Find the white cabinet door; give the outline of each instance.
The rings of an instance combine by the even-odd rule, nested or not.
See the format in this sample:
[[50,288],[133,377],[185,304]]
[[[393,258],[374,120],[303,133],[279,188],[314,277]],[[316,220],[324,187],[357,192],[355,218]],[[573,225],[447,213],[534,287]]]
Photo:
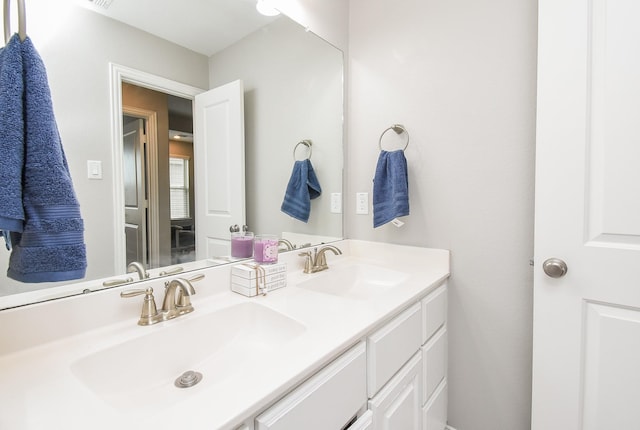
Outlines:
[[[636,0],[539,0],[538,93],[536,167],[536,198],[532,429],[594,430],[638,428],[640,421],[640,251],[640,62],[640,3]],[[554,279],[544,274],[542,264],[551,257],[564,260],[569,268],[565,275]]]
[[422,426],[422,354],[417,352],[409,361],[369,403],[369,408],[373,413],[374,428],[380,430],[393,430],[397,429],[408,430],[421,430]]
[[358,418],[358,420],[347,428],[349,430],[374,430],[373,421],[373,413],[368,409],[362,416]]
[[143,119],[139,119],[123,125],[123,159],[124,199],[126,255],[126,264],[135,261],[139,262],[145,267],[150,267],[147,259],[148,253],[147,248],[149,244],[148,237],[148,218],[147,213],[150,209],[146,189],[147,173],[146,169],[148,162],[146,158],[145,146],[147,141]]
[[447,425],[447,383],[443,382],[438,388],[423,408],[423,430],[445,430]]
[[338,358],[262,414],[256,418],[256,430],[338,430],[344,427],[361,408],[366,405],[366,361],[365,344],[362,342]]
[[196,215],[196,259],[203,259],[230,254],[230,237],[229,226],[236,224],[242,226],[245,222],[244,127],[244,98],[242,81],[235,81],[195,96],[194,129],[194,156],[196,163],[195,173]]
[[447,352],[448,342],[447,331],[446,327],[442,327],[422,348],[423,360],[423,402],[426,403],[435,392],[438,387],[447,377],[447,360],[448,356]]

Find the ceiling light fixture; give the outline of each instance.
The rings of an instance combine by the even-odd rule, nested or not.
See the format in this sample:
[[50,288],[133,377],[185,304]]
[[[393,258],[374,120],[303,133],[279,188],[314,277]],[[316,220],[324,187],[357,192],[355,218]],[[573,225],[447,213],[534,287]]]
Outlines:
[[266,0],[257,0],[256,8],[259,13],[265,16],[275,16],[280,14],[280,13],[277,9],[272,6],[270,1]]

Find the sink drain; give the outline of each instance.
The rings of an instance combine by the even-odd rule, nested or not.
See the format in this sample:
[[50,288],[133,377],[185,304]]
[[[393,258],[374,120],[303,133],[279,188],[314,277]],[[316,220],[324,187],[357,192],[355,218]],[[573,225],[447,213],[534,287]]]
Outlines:
[[194,386],[202,380],[203,376],[201,373],[190,370],[185,372],[181,376],[176,379],[174,383],[176,387],[181,388],[188,388]]

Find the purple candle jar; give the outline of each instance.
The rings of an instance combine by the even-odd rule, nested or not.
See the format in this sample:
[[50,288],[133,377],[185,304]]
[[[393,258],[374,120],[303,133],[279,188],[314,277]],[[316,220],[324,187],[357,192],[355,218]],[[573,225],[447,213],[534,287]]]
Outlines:
[[251,232],[236,232],[231,234],[231,256],[237,258],[251,258],[253,253],[254,239],[254,234]]
[[276,263],[278,260],[278,237],[274,235],[258,235],[255,240],[254,247],[254,260],[259,263]]

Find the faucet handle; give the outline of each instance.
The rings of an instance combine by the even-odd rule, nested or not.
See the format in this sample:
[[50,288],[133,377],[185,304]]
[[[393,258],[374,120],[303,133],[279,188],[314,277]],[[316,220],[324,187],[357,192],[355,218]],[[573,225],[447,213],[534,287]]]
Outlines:
[[184,268],[180,266],[177,266],[173,268],[168,270],[162,271],[157,275],[159,276],[167,276],[174,275],[176,274],[184,271]]
[[[176,293],[176,305],[179,307],[186,307],[191,306],[190,296],[183,294],[182,290],[178,289]],[[199,281],[205,278],[205,274],[199,274],[187,279],[188,282],[191,283]]]
[[303,272],[309,274],[307,273],[311,273],[313,265],[313,258],[311,252],[312,251],[305,251],[300,253],[299,252],[298,256],[305,257],[305,260]]
[[205,278],[205,274],[201,273],[199,274],[187,279],[190,283],[192,283],[198,281],[199,281]]
[[103,284],[104,287],[109,287],[121,285],[126,284],[133,282],[133,278],[129,277],[125,279],[113,279],[104,281]]
[[140,318],[138,322],[139,325],[149,325],[158,322],[158,318],[159,316],[153,293],[153,288],[150,287],[144,290],[142,289],[129,290],[121,292],[120,295],[123,298],[130,298],[145,294]]

